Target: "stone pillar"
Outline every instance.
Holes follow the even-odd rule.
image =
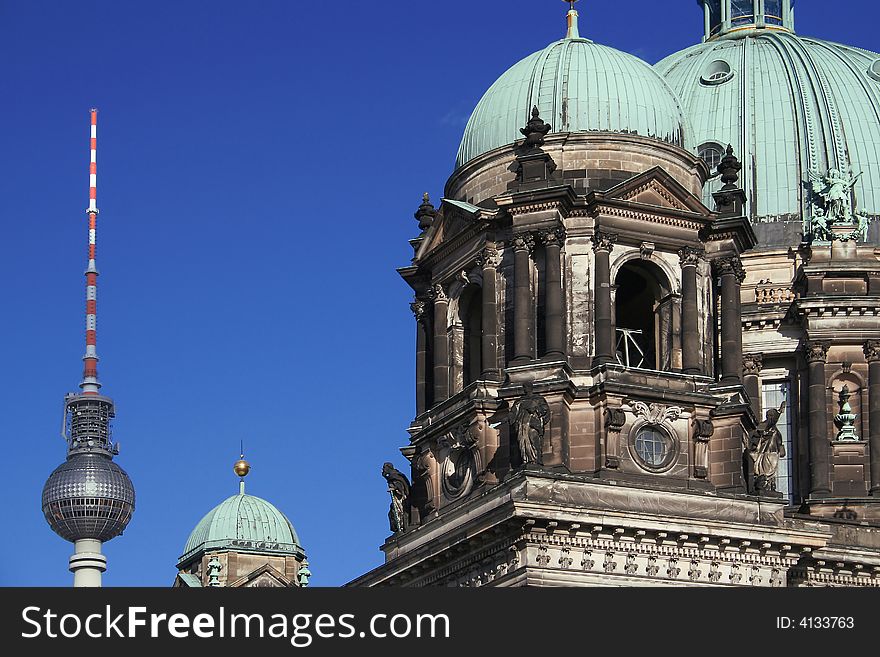
[[[748,354],[743,356],[743,383],[750,400],[752,409],[756,417],[760,420],[762,416],[762,400],[759,376],[763,366],[763,354]]]
[[[497,268],[500,263],[500,258],[497,250],[492,246],[486,246],[479,257],[479,263],[482,268],[482,335],[481,350],[482,354],[481,369],[481,377],[485,380],[495,380],[499,379],[497,348],[498,326],[497,299]]]
[[[830,438],[828,434],[827,411],[827,387],[825,373],[825,365],[829,342],[814,341],[805,343],[805,353],[808,364],[809,402],[809,442],[811,478],[810,495],[814,497],[826,497],[830,495]]]
[[[880,498],[880,340],[868,340],[864,346],[864,353],[869,366],[869,401],[868,405],[869,411],[869,435],[870,467],[870,495]]]
[[[447,399],[449,395],[449,361],[447,327],[448,321],[448,298],[441,284],[435,284],[432,289],[434,312],[434,334],[433,338],[434,372],[434,395],[433,404],[437,405]]]
[[[597,231],[593,236],[593,245],[595,266],[594,287],[594,322],[595,342],[593,367],[615,361],[614,327],[612,321],[612,305],[610,271],[610,254],[617,239],[617,235]]]
[[[426,388],[427,366],[426,358],[427,352],[427,329],[425,323],[426,302],[417,297],[410,306],[415,317],[417,326],[416,345],[416,416],[420,415],[427,410],[427,392]]]
[[[678,252],[682,270],[682,307],[681,311],[682,341],[682,371],[686,374],[703,374],[699,328],[697,278],[696,269],[703,252],[686,246]]]
[[[746,277],[739,256],[722,257],[714,263],[721,279],[721,335],[722,383],[733,385],[741,383],[742,353],[741,300],[741,284]]]
[[[564,304],[562,280],[561,255],[561,246],[565,236],[564,229],[558,227],[541,232],[541,238],[545,246],[545,278],[546,282],[545,323],[545,333],[546,355],[549,358],[559,359],[564,357],[565,347],[564,318]]]
[[[534,342],[531,329],[533,312],[533,302],[531,290],[531,256],[534,246],[534,238],[528,232],[513,237],[514,260],[514,361],[519,362],[531,360]]]

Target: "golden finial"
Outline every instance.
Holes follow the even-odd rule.
[[[234,464],[233,469],[236,475],[242,478],[248,474],[250,470],[250,464],[244,459],[242,454],[241,458]]]
[[[240,485],[240,490],[241,494],[244,494],[244,478],[249,472],[251,467],[248,461],[244,460],[243,447],[243,440],[242,442],[239,460],[234,464],[233,469],[234,473],[241,478]]]

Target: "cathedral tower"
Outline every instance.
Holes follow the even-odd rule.
[[[486,92],[467,123],[455,169],[436,208],[427,195],[416,213],[420,229],[411,263],[398,271],[415,292],[412,307],[416,321],[416,416],[409,429],[410,443],[401,450],[412,466],[409,478],[386,463],[383,473],[389,485],[391,536],[383,546],[387,563],[354,581],[354,585],[617,585],[780,586],[800,583],[823,549],[836,554],[834,527],[785,515],[791,505],[777,483],[786,448],[779,422],[784,403],[762,418],[749,370],[744,371],[742,323],[746,256],[756,245],[737,147],[725,145],[713,162],[698,156],[692,121],[678,95],[655,69],[635,57],[582,38],[576,10],[569,11],[567,35],[509,68]],[[878,584],[872,559],[845,565],[859,583]],[[790,29],[792,16],[787,12],[779,29]]]

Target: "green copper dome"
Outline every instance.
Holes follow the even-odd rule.
[[[685,145],[685,121],[682,109],[675,95],[651,66],[634,56],[581,38],[565,38],[527,57],[505,72],[487,91],[476,107],[466,127],[457,158],[457,167],[496,148],[512,144],[523,137],[519,131],[529,120],[532,108],[537,106],[542,119],[551,125],[551,133],[603,131],[629,133],[652,137],[681,146]]]
[[[861,175],[854,188],[854,210],[880,215],[880,54],[812,38],[800,37],[787,31],[751,29],[721,37],[676,53],[655,65],[679,97],[688,115],[694,144],[711,158],[730,142],[743,164],[741,181],[749,197],[751,219],[757,222],[801,222],[808,214],[810,173],[824,174],[832,168]],[[715,181],[706,186],[707,202],[720,183]]]
[[[303,555],[303,551],[296,533],[288,518],[272,504],[258,497],[244,494],[239,494],[228,498],[206,514],[191,533],[178,564],[182,564],[191,561],[205,552],[229,549],[241,552],[269,553]]]

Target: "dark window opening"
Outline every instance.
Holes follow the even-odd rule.
[[[671,369],[672,323],[673,300],[664,274],[656,265],[640,261],[623,264],[616,278],[615,316],[616,320],[616,355],[618,363],[627,367],[667,371]]]

